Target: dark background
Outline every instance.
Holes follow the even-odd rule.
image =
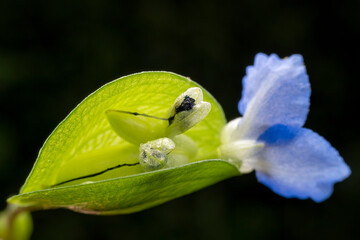
[[[306,127],[313,129],[330,141],[339,151],[353,171],[351,177],[342,183],[336,185],[334,195],[320,205],[308,200],[288,200],[276,195],[256,181],[254,174],[230,179],[187,196],[136,214],[105,217],[78,214],[67,210],[53,210],[33,213],[34,223],[33,239],[280,239],[355,239],[358,234],[360,193],[359,189],[360,145],[358,117],[359,103],[359,1],[327,1],[324,5],[314,1],[185,1],[83,1],[22,1],[0,0],[0,209],[5,208],[5,198],[16,193],[26,178],[45,139],[56,126],[82,99],[102,85],[121,76],[145,70],[168,70],[190,77],[208,89],[222,105],[229,120],[238,116],[237,105],[241,91],[241,80],[247,65],[252,64],[256,52],[276,53],[283,57],[300,52],[304,57],[312,87],[312,105]]]

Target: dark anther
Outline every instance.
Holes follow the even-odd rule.
[[[194,107],[195,103],[195,99],[192,98],[188,96],[185,96],[183,101],[180,106],[179,106],[175,108],[176,114],[183,111],[188,111],[192,109]]]
[[[169,125],[171,125],[175,117],[176,116],[173,116],[168,119],[169,123]]]

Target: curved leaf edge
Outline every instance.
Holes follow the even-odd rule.
[[[122,79],[137,75],[149,73],[161,73],[173,75],[186,79],[187,81],[194,82],[191,78],[175,73],[168,71],[143,71],[141,72],[135,73],[123,76],[109,82],[103,85],[87,96],[71,110],[69,114],[58,124],[46,139],[39,151],[38,156],[37,154],[36,160],[31,170],[19,192],[23,192],[23,190],[29,179],[31,179],[33,172],[34,174],[34,169],[36,169],[38,163],[37,159],[38,160],[42,152],[42,151],[46,146],[48,142],[48,141],[52,136],[63,124],[72,115],[78,110],[78,106],[89,100],[91,98],[98,92],[102,90],[104,88]],[[207,93],[214,101],[220,108],[223,116],[224,122],[227,122],[225,114],[220,104],[215,97],[202,86],[196,82],[195,82],[197,85],[207,92]]]
[[[237,167],[230,163],[226,161],[219,159],[213,159],[209,160],[205,160],[194,162],[180,166],[178,166],[171,168],[162,169],[150,172],[146,172],[139,174],[128,176],[104,180],[99,181],[91,183],[60,187],[55,188],[51,189],[46,189],[30,192],[25,193],[13,196],[7,199],[7,202],[11,204],[17,205],[21,207],[32,207],[39,210],[62,208],[66,208],[74,211],[86,214],[106,215],[123,214],[128,214],[140,211],[148,208],[153,207],[182,196],[187,195],[198,190],[226,179],[232,177],[241,175]],[[175,170],[181,170],[192,167],[199,164],[208,164],[213,162],[216,163],[225,164],[231,169],[228,174],[212,181],[212,183],[193,189],[178,196],[164,198],[160,198],[155,201],[150,202],[146,202],[142,204],[133,206],[123,209],[103,211],[90,210],[82,207],[77,204],[73,205],[43,205],[28,201],[23,202],[23,198],[26,198],[38,195],[43,193],[44,195],[53,193],[57,191],[72,190],[72,191],[77,190],[81,191],[81,189],[86,188],[90,186],[95,187],[104,183],[108,183],[115,182],[123,180],[129,180],[140,177],[145,176],[153,177],[156,175],[169,173]],[[191,182],[190,178],[187,182]]]

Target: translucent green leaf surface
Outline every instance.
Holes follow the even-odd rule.
[[[21,206],[37,206],[41,208],[64,207],[83,212],[104,213],[126,213],[140,210],[189,193],[239,173],[232,165],[220,160],[206,161],[201,160],[218,158],[216,150],[220,143],[220,132],[225,123],[225,118],[221,107],[215,99],[203,88],[188,78],[170,72],[143,72],[118,79],[102,87],[90,95],[79,104],[54,131],[45,142],[30,174],[18,195],[8,201]],[[110,125],[106,115],[110,110],[135,112],[162,118],[166,118],[170,108],[177,97],[191,87],[199,87],[203,90],[204,101],[211,103],[211,111],[203,120],[185,133],[194,143],[197,153],[190,164],[149,172],[145,172],[138,163],[139,147],[129,143],[117,135]],[[68,180],[90,175],[123,164],[127,166],[98,175],[64,184],[59,184]]]
[[[239,175],[238,169],[226,161],[220,160],[204,160],[173,168],[164,169],[152,172],[147,172],[142,174],[101,181],[89,184],[83,184],[75,186],[63,187],[26,193],[12,197],[8,201],[14,204],[24,206],[30,206],[35,204],[41,208],[52,208],[63,207],[80,212],[94,214],[124,214],[139,211],[187,194],[233,176]]]

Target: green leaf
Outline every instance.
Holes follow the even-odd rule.
[[[102,87],[90,95],[79,104],[53,132],[48,138],[41,149],[39,155],[31,172],[21,190],[20,195],[10,198],[8,202],[23,206],[35,206],[41,208],[49,208],[64,207],[77,211],[92,213],[127,213],[143,209],[189,193],[239,173],[233,166],[226,162],[218,160],[208,161],[201,160],[217,158],[217,149],[220,144],[220,132],[226,121],[221,107],[215,99],[203,88],[188,78],[170,72],[144,72],[120,78]],[[138,164],[139,146],[131,144],[118,136],[111,126],[106,115],[110,111],[134,112],[154,116],[158,118],[166,118],[172,105],[177,97],[191,87],[198,87],[202,89],[204,96],[203,100],[211,104],[211,111],[202,121],[184,133],[187,137],[177,137],[181,141],[176,144],[183,148],[174,151],[174,156],[179,156],[178,163],[192,155],[192,163],[179,167],[173,164],[171,168],[144,173],[143,168]],[[153,120],[148,126],[161,126]],[[112,169],[101,174],[95,174],[108,169]]]
[[[37,191],[18,195],[8,199],[8,202],[23,206],[34,206],[34,204],[41,208],[51,208],[64,207],[79,212],[91,214],[125,214],[140,211],[147,208],[158,205],[170,200],[190,193],[230,177],[235,176],[240,174],[235,166],[223,160],[204,160],[180,166],[131,176],[123,177],[86,184]]]

